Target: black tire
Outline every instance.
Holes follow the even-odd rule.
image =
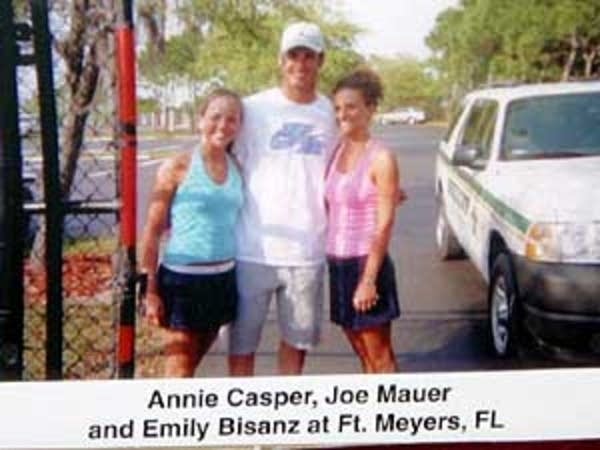
[[[521,323],[522,317],[517,283],[513,266],[510,256],[505,253],[500,253],[494,260],[488,289],[489,325],[491,345],[495,354],[500,357],[505,358],[516,356],[521,345],[522,335]]]
[[[454,259],[460,259],[465,257],[463,249],[450,226],[447,219],[443,202],[440,197],[438,201],[435,236],[438,257],[443,261]]]

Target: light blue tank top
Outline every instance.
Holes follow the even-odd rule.
[[[243,199],[241,176],[236,165],[227,154],[227,177],[224,183],[220,185],[214,182],[206,172],[201,155],[200,149],[196,148],[193,152],[187,174],[175,193],[170,210],[170,234],[163,257],[163,263],[176,265],[180,264],[205,263],[233,259],[236,253],[234,232],[236,223]]]

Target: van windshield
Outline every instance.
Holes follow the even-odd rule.
[[[565,94],[526,98],[513,101],[508,106],[502,141],[501,159],[510,160],[575,157],[600,155],[600,92],[579,94]]]

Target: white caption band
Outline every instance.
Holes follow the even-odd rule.
[[[400,374],[380,376],[350,375],[286,377],[167,379],[154,380],[0,383],[0,448],[73,448],[189,446],[356,444],[562,440],[600,437],[600,369],[571,369],[472,373]]]

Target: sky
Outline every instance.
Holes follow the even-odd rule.
[[[456,6],[460,0],[341,0],[337,2],[350,21],[368,30],[364,34],[360,35],[357,44],[357,50],[364,54],[376,54],[385,56],[404,55],[425,59],[431,54],[425,43],[425,38],[434,26],[437,14],[449,7]]]

